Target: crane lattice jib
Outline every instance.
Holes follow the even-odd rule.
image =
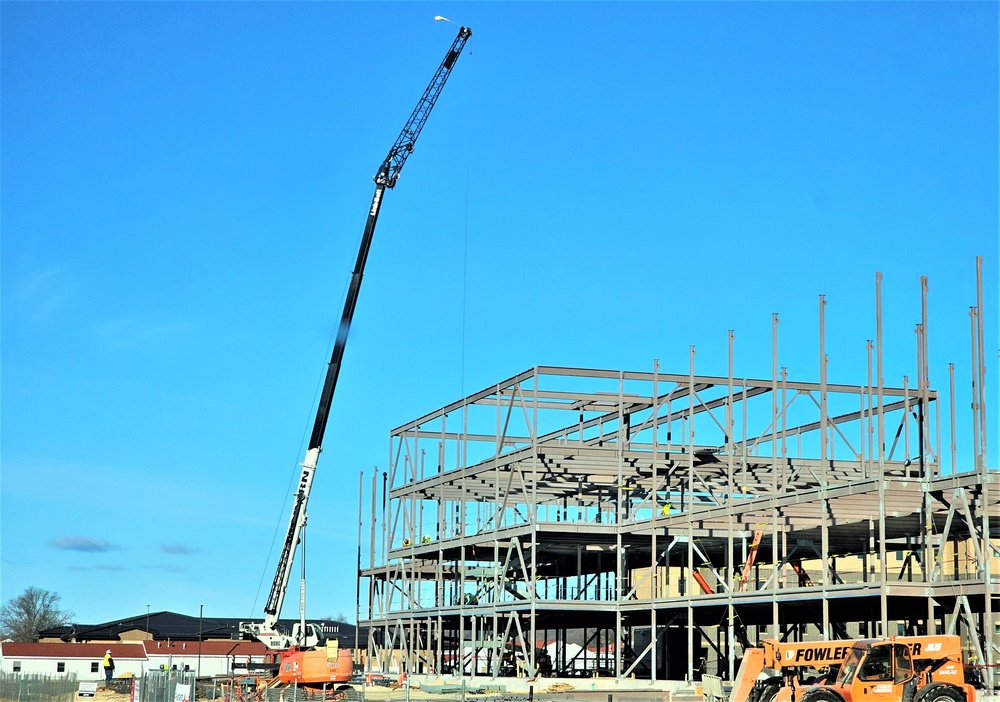
[[[306,495],[300,487],[295,496],[292,511],[291,523],[296,526],[288,530],[279,557],[279,561],[276,572],[285,576],[275,578],[264,609],[268,626],[273,627],[277,622],[283,602],[290,569],[292,555],[299,538],[298,530],[304,518]]]
[[[455,64],[472,32],[468,27],[462,27],[434,76],[428,85],[396,141],[393,145],[375,177],[376,182],[383,183],[389,188],[393,188],[409,155],[413,150],[414,145]]]

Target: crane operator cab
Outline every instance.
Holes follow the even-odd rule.
[[[295,643],[293,645],[304,648],[312,647],[316,647],[324,645],[326,639],[320,627],[313,623],[307,623],[304,630],[301,627],[300,623],[295,623],[292,628],[291,640]]]

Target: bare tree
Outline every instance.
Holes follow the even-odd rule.
[[[0,609],[0,637],[18,642],[32,642],[37,641],[42,630],[70,623],[75,613],[58,608],[61,598],[59,594],[35,587],[29,586],[19,595],[6,602]]]

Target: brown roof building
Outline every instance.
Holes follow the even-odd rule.
[[[247,661],[262,662],[268,649],[259,641],[229,641],[225,640],[193,641],[147,641],[133,643],[81,643],[49,642],[27,643],[3,642],[0,646],[0,672],[9,673],[52,675],[73,675],[79,680],[102,680],[104,676],[102,663],[105,653],[110,650],[115,664],[115,677],[141,677],[146,671],[168,669],[196,671],[201,676],[218,676],[231,674],[234,667]]]

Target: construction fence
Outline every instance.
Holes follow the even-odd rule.
[[[76,699],[78,683],[74,675],[65,675],[53,676],[36,674],[0,673],[0,699],[4,702],[71,702]]]
[[[659,690],[600,691],[563,689],[560,685],[542,685],[530,687],[526,691],[512,692],[485,691],[474,688],[466,688],[456,685],[442,692],[433,692],[417,688],[356,685],[350,689],[344,690],[286,687],[268,689],[250,698],[241,700],[233,699],[226,702],[501,702],[703,702],[703,696],[692,687],[687,694],[680,690],[672,693]]]
[[[203,686],[199,683],[196,690],[196,677],[194,672],[168,670],[166,671],[147,671],[142,678],[135,680],[134,702],[190,702],[198,697],[205,697]]]

